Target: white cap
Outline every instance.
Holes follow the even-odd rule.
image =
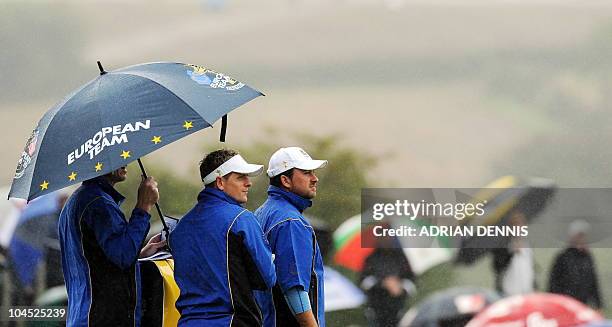
[[[222,164],[205,177],[204,177],[203,181],[205,185],[209,184],[215,181],[217,177],[222,177],[232,172],[246,175],[250,177],[259,176],[263,171],[263,165],[251,164],[247,163],[239,154],[234,156]]]
[[[303,170],[313,170],[325,167],[328,163],[327,160],[314,160],[302,149],[298,147],[288,147],[286,148],[281,148],[278,150],[271,156],[267,173],[269,177],[273,177],[293,168],[297,168]]]
[[[590,224],[586,221],[582,219],[578,219],[571,222],[568,229],[568,235],[569,237],[573,237],[579,234],[587,234],[590,230]]]

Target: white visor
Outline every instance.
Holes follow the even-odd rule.
[[[222,177],[232,172],[246,175],[252,177],[260,175],[263,171],[263,165],[251,164],[247,163],[240,155],[236,155],[222,164],[214,170],[203,179],[204,184],[207,185],[215,181],[217,177]]]

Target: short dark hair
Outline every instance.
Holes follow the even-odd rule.
[[[275,176],[270,178],[270,185],[282,188],[281,176],[284,175],[288,177],[288,178],[292,178],[292,176],[294,172],[294,168],[292,168],[279,174]]]
[[[225,162],[234,156],[240,154],[236,151],[231,149],[221,149],[208,153],[200,163],[200,174],[203,182],[204,178]],[[205,186],[213,186],[210,184],[215,184],[212,182]]]

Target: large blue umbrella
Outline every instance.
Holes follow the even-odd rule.
[[[100,75],[75,91],[48,111],[41,119],[29,138],[19,161],[9,196],[30,200],[58,189],[111,172],[172,142],[211,125],[223,116],[222,139],[225,131],[225,119],[228,112],[257,97],[262,93],[228,76],[200,66],[165,62],[142,64],[106,72],[98,61]]]
[[[8,249],[12,266],[15,272],[16,277],[20,280],[20,287],[32,287],[35,279],[35,275],[37,267],[44,257],[48,249],[59,248],[59,243],[57,233],[57,222],[59,213],[61,209],[62,202],[59,194],[56,192],[41,197],[29,203],[24,209],[20,216]],[[47,267],[47,270],[57,273],[60,267]]]

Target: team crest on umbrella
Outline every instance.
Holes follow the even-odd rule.
[[[38,128],[34,130],[26,143],[24,150],[18,162],[17,171],[16,169],[15,179],[21,178],[24,174],[27,167],[29,166],[36,151],[37,147],[39,132]]]
[[[245,84],[239,82],[231,77],[203,67],[195,65],[185,65],[192,69],[187,71],[187,75],[191,77],[192,80],[201,85],[207,85],[212,88],[220,88],[232,91],[242,88]]]

